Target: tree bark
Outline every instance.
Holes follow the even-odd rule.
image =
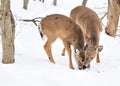
[[[106,30],[105,28],[107,34],[113,37],[117,36],[116,35],[118,25],[120,12],[120,0],[108,0],[108,11],[107,18],[108,22],[107,20]]]
[[[83,0],[82,5],[82,6],[86,6],[87,2],[87,0]]]
[[[53,5],[56,6],[57,4],[57,0],[53,0]],[[38,0],[41,1],[43,3],[46,1],[44,0]]]
[[[2,62],[6,64],[10,63],[14,63],[15,59],[14,61],[14,51],[15,53],[14,44],[15,30],[15,24],[14,19],[12,13],[10,9],[10,0],[1,0],[0,13],[0,25],[2,33]]]
[[[27,10],[28,8],[28,4],[29,0],[23,0],[23,8]]]
[[[53,5],[56,6],[57,4],[57,0],[53,0]]]
[[[44,3],[45,0],[39,0],[43,3]]]

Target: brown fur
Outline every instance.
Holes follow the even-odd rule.
[[[80,26],[82,30],[84,35],[85,43],[88,44],[88,50],[87,48],[86,52],[85,56],[86,54],[86,59],[85,64],[88,65],[89,65],[90,62],[96,55],[97,54],[97,58],[96,60],[98,64],[100,61],[99,56],[99,54],[100,53],[96,53],[96,49],[99,45],[100,35],[101,30],[102,32],[102,25],[100,20],[97,14],[92,10],[86,7],[82,6],[79,6],[75,8],[71,11],[70,16],[70,18],[74,21]]]
[[[81,55],[79,56],[83,56],[80,58],[84,58],[84,40],[82,31],[78,25],[74,23],[71,19],[66,16],[58,14],[52,14],[54,15],[49,15],[42,19],[41,21],[41,25],[43,34],[45,34],[47,38],[47,42],[45,43],[44,48],[48,56],[50,61],[53,63],[55,63],[55,62],[52,55],[51,50],[51,44],[58,38],[60,38],[62,40],[66,50],[67,50],[69,58],[69,67],[73,69],[73,66],[71,56],[71,49],[70,45],[73,45],[74,49],[77,49],[81,51]]]
[[[90,67],[90,63],[91,61],[96,55],[97,53],[97,57],[96,62],[99,63],[100,61],[99,57],[99,53],[96,52],[97,47],[98,49],[100,37],[100,33],[102,30],[102,25],[98,16],[94,11],[86,7],[82,6],[77,6],[79,7],[75,7],[72,11],[71,9],[70,18],[80,26],[83,32],[85,43],[87,44],[86,49],[87,47],[85,55],[86,59],[84,62],[84,64],[88,66],[89,67]],[[102,45],[100,49],[97,50],[101,51],[102,47]],[[64,50],[62,53],[64,54]]]

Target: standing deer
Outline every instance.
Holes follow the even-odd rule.
[[[47,39],[46,44],[45,42],[44,48],[48,56],[49,60],[53,63],[55,63],[54,59],[53,58],[51,48],[51,44],[58,38],[60,38],[62,40],[66,50],[67,50],[69,58],[69,67],[72,69],[74,69],[72,62],[71,53],[71,49],[70,45],[73,45],[75,54],[77,58],[79,57],[79,59],[76,59],[80,61],[79,62],[78,67],[82,65],[83,68],[85,66],[82,63],[81,58],[83,61],[85,57],[84,48],[84,40],[83,33],[80,27],[74,22],[69,18],[66,16],[59,14],[51,14],[53,15],[49,15],[42,19],[40,23],[41,27],[42,28],[41,33],[43,33],[43,35],[46,35]]]
[[[90,63],[97,54],[96,62],[99,63],[100,61],[99,57],[99,53],[103,48],[103,46],[99,46],[100,34],[100,33],[102,30],[102,25],[100,20],[97,14],[92,10],[86,7],[82,6],[78,6],[71,10],[70,17],[73,21],[81,27],[84,37],[85,43],[86,43],[85,50],[85,58],[84,65],[89,68],[90,67]],[[62,55],[66,54],[65,53],[65,47],[62,52]]]

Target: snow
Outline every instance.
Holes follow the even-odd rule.
[[[120,86],[120,81],[119,83],[120,77],[120,52],[119,54],[120,48],[120,39],[119,37],[113,38],[107,35],[106,35],[104,29],[101,35],[101,39],[100,44],[104,46],[103,50],[100,54],[101,63],[97,64],[94,59],[91,64],[91,68],[90,69],[82,70],[78,70],[75,62],[73,57],[73,62],[75,69],[76,70],[71,70],[68,65],[68,56],[61,56],[61,52],[63,47],[62,41],[58,39],[57,41],[53,43],[52,48],[53,52],[53,56],[55,60],[56,64],[51,64],[43,48],[45,41],[46,40],[42,40],[39,34],[38,29],[33,23],[28,23],[20,21],[18,20],[25,19],[31,19],[37,17],[43,17],[50,14],[56,13],[60,13],[69,16],[70,10],[78,5],[81,5],[82,0],[58,0],[58,4],[56,7],[52,5],[52,0],[47,0],[44,4],[40,2],[37,0],[36,1],[30,0],[28,7],[28,10],[26,10],[22,9],[22,5],[23,1],[21,0],[11,0],[11,8],[16,21],[16,25],[15,44],[15,63],[13,64],[4,64],[0,63],[0,82],[0,86]],[[106,10],[105,5],[106,7],[107,0],[88,0],[87,6],[96,11],[99,15],[101,17]],[[2,49],[0,45],[0,61],[1,63],[2,57]],[[106,19],[103,20],[104,26],[106,22]]]

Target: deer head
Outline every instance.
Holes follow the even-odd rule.
[[[103,47],[104,46],[100,46],[94,47],[87,44],[86,45],[84,48],[85,52],[85,58],[86,56],[84,63],[84,64],[87,68],[89,66],[91,61],[95,58],[98,53],[102,51]]]

